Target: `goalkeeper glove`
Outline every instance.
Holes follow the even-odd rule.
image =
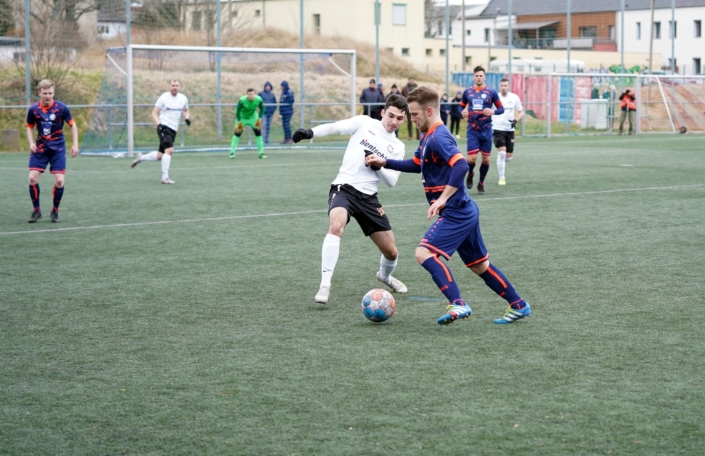
[[[256,122],[255,127],[259,130],[263,129],[262,128],[262,120],[260,119],[259,118]]]
[[[185,122],[187,126],[190,126],[191,124],[191,120],[189,119],[185,119]]]
[[[370,166],[370,168],[374,171],[379,171],[381,168],[379,166],[373,165],[367,165],[366,163],[366,166]],[[369,150],[365,150],[365,157],[366,157],[373,154],[374,153]]]
[[[311,139],[315,136],[314,135],[313,131],[310,129],[299,129],[295,131],[292,137],[293,143],[297,143],[304,139]]]
[[[514,119],[510,121],[511,128],[515,128],[517,124],[517,120],[515,119]]]
[[[243,127],[242,122],[238,121],[236,127],[236,132],[240,133],[243,129]]]

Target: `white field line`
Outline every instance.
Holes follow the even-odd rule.
[[[39,230],[29,230],[9,232],[0,232],[0,236],[5,235],[32,234],[54,232],[98,229],[109,228],[137,227],[142,226],[202,222],[209,222],[229,220],[247,219],[299,215],[322,213],[326,213],[327,209],[315,210],[245,215],[192,219],[140,222],[120,224],[100,225],[59,228]],[[705,184],[693,184],[691,185],[637,188],[579,192],[516,196],[492,198],[479,198],[474,201],[481,203],[489,201],[505,201],[527,199],[562,197],[618,193],[641,191],[695,189],[705,189]],[[422,206],[429,205],[424,202],[420,203],[398,204],[384,206],[388,208]]]

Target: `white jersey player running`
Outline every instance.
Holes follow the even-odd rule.
[[[396,185],[400,172],[391,170],[366,167],[365,155],[373,154],[385,158],[400,160],[404,158],[405,145],[395,136],[395,132],[405,119],[407,108],[406,98],[398,95],[393,95],[387,98],[381,121],[367,116],[358,116],[334,123],[317,126],[312,129],[298,129],[293,136],[293,142],[297,143],[303,139],[331,135],[351,135],[339,172],[332,184],[329,194],[329,228],[322,247],[322,276],[319,290],[315,297],[315,302],[326,304],[329,299],[332,275],[338,259],[341,239],[346,226],[352,217],[356,219],[364,234],[370,237],[382,254],[377,279],[391,288],[393,292],[405,293],[408,287],[391,275],[397,264],[398,253],[390,223],[382,206],[377,199],[377,188],[380,180],[390,187]]]
[[[514,137],[516,124],[521,120],[524,114],[522,102],[517,95],[509,91],[509,83],[508,79],[504,78],[500,80],[500,89],[499,96],[504,109],[504,114],[492,116],[493,134],[494,145],[498,148],[497,166],[499,174],[499,185],[506,185],[505,174],[505,163],[511,161],[513,155],[515,138]]]

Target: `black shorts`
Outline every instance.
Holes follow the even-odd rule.
[[[502,147],[506,147],[506,152],[513,153],[514,145],[514,131],[509,131],[493,130],[493,139],[495,147],[499,148]]]
[[[160,124],[157,128],[157,132],[160,140],[159,151],[160,152],[164,153],[166,149],[174,147],[174,142],[177,132],[168,127]]]
[[[377,194],[367,195],[359,191],[350,185],[343,184],[341,185],[332,185],[329,194],[329,214],[332,209],[339,207],[345,208],[348,213],[348,224],[351,216],[356,219],[366,237],[376,232],[385,231],[391,231],[392,228],[383,208],[377,198]]]

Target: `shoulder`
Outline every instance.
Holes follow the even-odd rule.
[[[178,99],[183,102],[187,102],[188,100],[187,96],[181,93],[178,94]]]
[[[259,95],[256,95],[254,101],[259,103],[263,102],[263,98]]]

